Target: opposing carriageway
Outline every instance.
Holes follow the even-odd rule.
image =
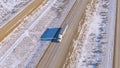
[[[116,0],[117,2],[117,6],[116,10],[117,8],[116,18],[116,22],[115,35],[115,39],[114,52],[114,56],[113,60],[114,60],[113,64],[113,68],[120,68],[120,0]]]
[[[0,28],[0,42],[22,22],[19,21],[22,20],[24,17],[30,14],[38,7],[42,4],[43,4],[43,1],[45,3],[47,2],[46,0],[36,0],[31,3],[30,5],[29,5],[24,9],[17,15],[11,20],[1,28]],[[45,2],[44,1],[45,1]]]

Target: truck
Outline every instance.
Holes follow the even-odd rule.
[[[58,40],[56,41],[61,42],[63,37],[65,33],[68,28],[68,25],[66,23],[60,30],[58,36]]]

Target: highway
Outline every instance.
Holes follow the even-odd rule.
[[[114,54],[114,59],[113,57],[114,61],[113,64],[113,68],[120,68],[120,0],[117,0],[117,8],[116,21],[116,26],[115,31],[116,29],[115,34],[115,41]]]
[[[64,36],[64,37],[60,43],[50,43],[50,44],[46,51],[40,60],[36,67],[39,68],[62,68],[62,66],[64,62],[68,52],[69,48],[69,47],[71,44],[73,39],[77,33],[78,25],[81,19],[82,18],[85,11],[84,11],[86,7],[86,5],[92,0],[76,0],[75,4],[73,6],[65,19],[62,25],[61,26],[65,25],[63,24],[68,24],[68,28]]]
[[[42,4],[44,0],[36,0],[34,1],[24,9],[17,15],[11,20],[1,28],[0,29],[0,42],[11,32],[21,23],[20,20],[21,20],[26,16],[30,14],[38,7]],[[47,2],[47,1],[46,0],[46,2]]]

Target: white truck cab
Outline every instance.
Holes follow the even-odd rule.
[[[64,35],[68,27],[68,25],[66,23],[61,29],[58,35],[58,40],[56,41],[61,42]]]

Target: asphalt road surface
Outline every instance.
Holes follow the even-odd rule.
[[[114,53],[114,57],[113,68],[120,68],[120,0],[117,0],[117,8],[116,21],[116,25],[115,38],[115,42]]]
[[[72,40],[76,34],[77,32],[78,25],[80,21],[80,20],[82,17],[87,4],[88,4],[88,2],[92,1],[90,0],[76,0],[75,4],[74,5],[67,16],[62,25],[63,26],[64,24],[68,24],[68,28],[64,36],[64,37],[60,43],[51,43],[42,57],[36,67],[39,68],[62,68],[62,66],[64,62],[68,52],[69,47],[72,41]]]
[[[38,7],[42,4],[44,0],[35,0],[34,2],[29,5],[16,16],[6,24],[1,28],[0,29],[0,42],[11,32],[21,23],[20,20],[24,18],[26,16],[30,14]]]

